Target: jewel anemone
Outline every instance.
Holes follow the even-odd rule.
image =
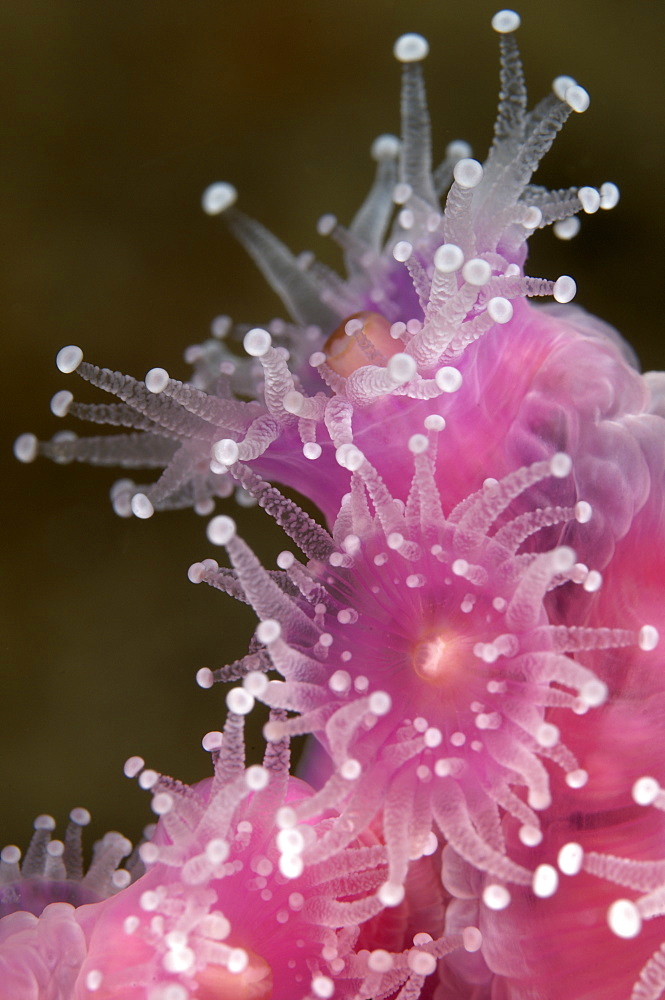
[[[374,995],[417,998],[447,933],[466,930],[471,958],[440,963],[438,985],[468,996],[478,982],[498,997],[569,997],[572,982],[579,1000],[609,997],[607,977],[579,978],[585,948],[572,949],[558,980],[540,931],[519,956],[511,942],[537,911],[539,931],[561,927],[598,950],[612,946],[612,931],[638,926],[651,902],[629,900],[613,924],[569,876],[600,880],[605,898],[617,883],[643,893],[660,889],[658,856],[635,876],[626,848],[662,840],[661,819],[637,819],[630,778],[640,782],[635,738],[645,717],[659,718],[662,578],[650,538],[662,537],[662,378],[638,374],[632,354],[613,330],[573,305],[573,278],[545,279],[525,273],[528,237],[549,224],[564,238],[574,235],[578,214],[614,207],[619,194],[612,182],[550,191],[531,178],[570,114],[587,111],[589,94],[571,77],[557,77],[549,94],[529,111],[513,10],[493,17],[501,52],[501,95],[492,145],[482,164],[465,143],[453,142],[434,170],[422,65],[429,44],[415,33],[399,38],[394,53],[402,68],[401,137],[382,135],[372,145],[377,177],[348,228],[326,214],[318,229],[341,245],[348,274],[343,279],[308,255],[298,257],[238,207],[235,187],[216,182],[203,193],[204,211],[222,217],[284,301],[290,319],[248,329],[219,321],[213,340],[188,350],[194,378],[184,383],[155,367],[141,380],[89,364],[78,347],[63,347],[56,364],[117,397],[112,404],[81,404],[65,389],[52,399],[52,412],[128,429],[123,434],[81,439],[67,430],[43,445],[27,434],[16,441],[15,455],[164,470],[150,485],[123,479],[111,491],[117,513],[146,519],[159,509],[189,506],[206,515],[238,485],[277,521],[305,558],[283,552],[274,571],[263,568],[226,514],[211,519],[207,537],[229,553],[230,570],[209,557],[190,567],[190,580],[210,584],[253,606],[260,621],[249,655],[223,669],[198,671],[199,684],[241,680],[226,696],[231,718],[250,712],[258,699],[274,711],[264,735],[274,747],[301,733],[317,739],[305,765],[316,791],[279,806],[274,844],[288,844],[290,830],[317,829],[297,853],[304,876],[344,856],[372,829],[385,864],[364,883],[360,922],[403,906],[414,866],[444,845],[442,882],[448,897],[443,938],[428,937],[425,960]],[[616,996],[663,996],[657,957],[640,972],[628,951],[615,950]],[[357,955],[326,971],[324,990],[343,995],[345,980],[369,996],[369,981],[353,973],[368,958]],[[324,528],[272,484],[296,487],[323,511]],[[643,588],[634,568],[618,572],[638,548],[647,567]],[[188,946],[177,930],[165,947],[189,962]],[[607,845],[622,830],[626,847],[616,856]],[[181,798],[165,789],[176,819]],[[361,973],[381,971],[383,955]]]

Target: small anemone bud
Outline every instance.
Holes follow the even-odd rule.
[[[404,63],[419,62],[427,57],[429,50],[429,45],[426,39],[421,35],[414,33],[408,33],[399,37],[394,45],[393,52],[396,59],[400,62]]]
[[[503,9],[494,14],[491,20],[491,25],[494,31],[500,34],[505,34],[514,32],[519,28],[521,21],[519,14],[515,11],[510,9]]]
[[[80,347],[72,345],[61,348],[56,357],[56,365],[59,370],[64,373],[70,373],[76,370],[83,360],[83,353]]]
[[[203,210],[206,214],[213,215],[222,213],[236,202],[237,198],[237,190],[231,184],[224,182],[215,182],[207,187],[204,191],[201,198],[201,203]]]

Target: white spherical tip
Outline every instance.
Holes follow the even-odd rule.
[[[360,763],[357,759],[349,758],[340,766],[340,774],[344,779],[349,781],[356,780],[362,772],[362,768]]]
[[[456,140],[452,140],[445,148],[446,159],[457,160],[470,157],[472,153],[472,148],[469,143],[464,140],[458,139]]]
[[[357,471],[361,466],[364,460],[364,454],[354,445],[350,443],[346,443],[336,449],[335,457],[337,462],[342,468],[346,468],[350,471]]]
[[[586,111],[590,104],[590,97],[587,90],[576,84],[566,89],[563,100],[575,113],[582,113]]]
[[[132,513],[139,519],[149,519],[154,513],[154,508],[148,497],[142,493],[136,493],[131,499],[130,504]]]
[[[564,478],[569,475],[572,469],[572,459],[566,452],[557,452],[552,458],[550,462],[550,471],[551,475],[557,478]]]
[[[409,260],[413,252],[413,245],[407,241],[398,241],[393,248],[392,253],[394,259],[398,262],[404,263]]]
[[[645,651],[652,651],[658,645],[659,639],[659,635],[658,630],[653,626],[649,625],[645,625],[639,630],[638,641],[639,648]]]
[[[535,895],[540,898],[548,898],[555,894],[558,887],[559,881],[558,873],[554,867],[548,864],[540,864],[534,871],[532,882],[532,888]]]
[[[587,214],[595,214],[600,207],[601,201],[601,196],[598,190],[590,186],[584,186],[579,188],[577,194],[583,210]]]
[[[428,55],[429,49],[429,45],[426,39],[421,35],[414,33],[408,33],[399,37],[394,45],[393,52],[396,59],[402,63],[406,63],[422,61]]]
[[[165,815],[172,810],[174,802],[173,797],[169,794],[165,792],[159,792],[152,798],[151,808],[154,813],[159,816]]]
[[[219,545],[225,545],[236,535],[236,523],[232,518],[226,515],[218,515],[208,522],[206,532],[208,539],[212,544]]]
[[[96,969],[88,971],[85,977],[85,986],[87,990],[92,993],[97,992],[101,986],[103,981],[103,975],[101,971]]]
[[[641,931],[642,920],[636,905],[631,901],[624,899],[619,899],[610,906],[607,916],[609,927],[616,936],[625,939],[635,938]]]
[[[389,712],[392,706],[392,701],[389,694],[383,691],[378,691],[371,694],[369,698],[369,711],[378,716],[384,716]]]
[[[143,758],[139,756],[130,756],[125,762],[123,769],[125,776],[129,778],[135,778],[143,768],[145,763]]]
[[[429,414],[424,421],[424,427],[428,430],[439,432],[446,428],[445,419],[441,416],[437,414]],[[457,371],[456,369],[452,369],[452,371]],[[461,383],[461,375],[460,377],[460,385]],[[459,372],[457,372],[458,376]]]
[[[87,826],[91,820],[91,815],[89,811],[82,807],[76,807],[70,811],[69,818],[72,822],[79,826]]]
[[[565,240],[569,240],[573,238],[578,234],[581,227],[579,219],[574,215],[566,219],[558,221],[554,224],[553,229],[554,234],[558,239]]]
[[[602,584],[602,576],[600,572],[596,570],[590,570],[588,573],[582,585],[585,592],[593,593],[599,590]]]
[[[584,787],[588,780],[588,772],[581,768],[579,768],[567,773],[565,777],[565,781],[569,788],[578,789]]]
[[[570,302],[575,297],[577,289],[576,283],[572,277],[567,275],[562,275],[555,282],[552,295],[556,301],[563,304]]]
[[[50,409],[53,414],[58,417],[62,417],[66,416],[73,401],[73,394],[67,390],[61,390],[53,395],[50,402]]]
[[[260,697],[264,694],[268,687],[269,682],[265,674],[259,671],[250,671],[243,679],[242,685],[253,697]]]
[[[512,9],[503,9],[494,14],[491,21],[492,28],[498,33],[503,34],[510,33],[518,29],[521,23],[520,15]]]
[[[543,839],[543,834],[539,827],[530,824],[526,824],[519,828],[518,836],[522,844],[529,847],[534,847],[539,845]]]
[[[253,328],[243,337],[243,345],[247,354],[253,357],[261,357],[267,353],[272,344],[272,338],[268,331],[261,328]]]
[[[462,275],[465,281],[470,285],[480,287],[486,284],[491,279],[491,267],[488,262],[480,258],[472,258],[465,263],[462,269]]]
[[[239,456],[238,444],[233,439],[221,439],[213,445],[212,452],[214,459],[222,465],[228,467],[235,464],[238,460]]]
[[[20,435],[15,441],[13,447],[13,452],[16,459],[23,463],[30,463],[36,459],[38,452],[38,439],[33,433],[25,433]]]
[[[464,254],[461,248],[454,244],[449,244],[440,245],[434,253],[433,261],[435,268],[442,273],[453,273],[460,269],[464,263]]]
[[[437,963],[435,956],[427,952],[416,949],[412,949],[409,953],[407,959],[408,966],[415,974],[423,976],[428,976],[435,971]]]
[[[412,356],[401,352],[392,356],[389,360],[387,366],[388,373],[392,380],[396,381],[402,384],[410,380],[416,373],[416,362]]]
[[[315,997],[326,1000],[334,995],[335,987],[333,980],[327,976],[318,974],[312,978],[311,985],[311,990]]]
[[[427,436],[423,434],[414,434],[408,439],[407,446],[410,452],[414,454],[421,454],[428,450],[429,444]]]
[[[542,211],[536,206],[532,206],[528,208],[522,220],[522,225],[525,229],[534,230],[541,225],[543,217]]]
[[[4,863],[10,865],[16,865],[20,860],[22,855],[20,848],[15,845],[6,845],[0,852],[0,860]]]
[[[227,695],[226,700],[226,704],[230,712],[239,715],[246,715],[253,709],[255,702],[254,697],[243,688],[238,687],[230,690]]]
[[[620,192],[618,186],[611,182],[605,182],[600,187],[600,208],[606,210],[614,208],[618,203],[620,199]]]
[[[540,747],[550,748],[555,746],[559,742],[560,734],[558,727],[550,723],[543,723],[540,724],[536,732],[536,741]]]
[[[196,684],[203,689],[209,689],[213,687],[214,683],[214,676],[210,668],[205,667],[199,669],[196,674]]]
[[[205,751],[210,752],[221,749],[223,741],[223,734],[219,731],[210,731],[203,736],[201,743],[202,747]]]
[[[389,952],[383,949],[376,949],[369,954],[368,961],[368,966],[372,971],[382,973],[390,971],[393,967],[394,963],[394,959]]]
[[[391,134],[382,134],[373,141],[371,148],[371,155],[374,160],[378,162],[384,160],[391,160],[396,158],[399,152],[400,146],[400,142],[399,138]]]
[[[305,400],[305,396],[297,390],[291,390],[284,395],[282,402],[285,410],[290,413],[297,415],[301,412]]]
[[[464,189],[473,189],[479,184],[483,176],[483,168],[480,162],[472,158],[465,157],[457,161],[454,167],[453,172],[454,179],[458,186]]]
[[[213,215],[220,214],[236,202],[237,198],[237,191],[235,187],[228,183],[224,182],[217,182],[208,186],[204,191],[201,198],[201,203],[203,210],[206,214]]]
[[[580,691],[580,695],[584,702],[590,707],[598,707],[606,702],[609,694],[609,690],[606,684],[598,678],[595,678],[586,682],[582,687]]]
[[[269,773],[267,769],[260,765],[252,765],[245,771],[245,781],[248,787],[254,791],[259,791],[267,787],[269,780]]]
[[[302,873],[304,869],[304,863],[301,857],[295,854],[281,854],[279,861],[279,870],[284,877],[290,879],[298,878]]]
[[[277,640],[280,636],[282,631],[279,622],[273,619],[268,619],[259,623],[256,630],[256,636],[259,642],[266,645]]]
[[[315,442],[308,442],[303,445],[303,454],[306,459],[314,461],[320,457],[322,453],[322,446]]]
[[[72,345],[61,348],[56,357],[56,365],[59,370],[64,373],[70,373],[76,370],[83,359],[83,353],[80,347]]]
[[[320,217],[317,222],[317,232],[321,235],[325,236],[330,235],[337,225],[337,217],[333,214],[327,213]]]
[[[149,392],[156,394],[162,393],[168,384],[170,378],[166,370],[160,367],[156,367],[149,370],[145,377],[145,385]]]
[[[494,322],[501,325],[508,323],[513,318],[513,307],[510,301],[504,297],[497,296],[490,299],[487,304],[487,311]]]
[[[458,391],[462,384],[463,378],[459,370],[450,366],[444,366],[437,371],[435,375],[435,380],[436,384],[441,391],[448,393],[452,393]]]
[[[568,876],[573,876],[579,873],[583,865],[584,853],[583,849],[579,843],[571,842],[564,845],[558,853],[557,862],[559,868],[562,873]]]
[[[404,900],[405,894],[405,890],[403,885],[386,881],[381,885],[377,891],[377,897],[382,904],[387,907],[393,907],[398,905]]]
[[[575,518],[578,523],[584,524],[590,521],[593,513],[591,505],[585,501],[579,501],[575,504],[574,511]]]
[[[490,884],[483,889],[482,898],[482,902],[490,909],[496,911],[503,910],[509,905],[511,898],[509,890],[504,886],[494,884]]]
[[[33,828],[36,830],[46,830],[51,831],[55,829],[56,823],[54,817],[49,814],[40,814],[33,822]]]
[[[634,784],[632,790],[632,797],[635,803],[641,806],[648,806],[654,803],[661,790],[660,786],[656,779],[646,776],[638,779]]]
[[[568,75],[561,75],[552,80],[552,89],[559,100],[565,103],[565,96],[566,92],[570,87],[577,86],[577,81],[572,77]]]

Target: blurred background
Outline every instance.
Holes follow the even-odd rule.
[[[220,222],[200,212],[199,194],[210,181],[228,179],[240,189],[240,202],[295,250],[311,249],[333,266],[339,262],[335,248],[316,235],[315,221],[325,211],[349,221],[371,181],[370,142],[378,133],[398,130],[399,71],[391,54],[393,40],[407,30],[425,33],[432,46],[426,69],[437,158],[451,139],[465,138],[482,160],[491,138],[497,91],[497,40],[488,23],[498,4],[484,0],[285,0],[170,0],[106,3],[89,0],[5,0],[0,9],[4,117],[1,158],[3,355],[7,373],[1,447],[3,494],[0,759],[3,789],[0,843],[27,844],[34,815],[51,811],[63,827],[70,808],[83,804],[92,811],[96,836],[113,827],[135,839],[150,816],[149,797],[122,776],[123,760],[136,752],[157,769],[191,782],[209,773],[200,737],[224,723],[224,692],[198,690],[193,677],[200,666],[217,667],[243,653],[255,624],[252,614],[218,593],[187,583],[188,564],[213,553],[205,537],[205,522],[190,512],[163,514],[147,522],[119,520],[111,511],[107,491],[119,473],[44,462],[21,467],[10,456],[13,439],[27,429],[44,438],[68,425],[49,413],[49,397],[63,387],[82,395],[82,383],[55,370],[54,355],[66,343],[80,344],[88,360],[141,377],[155,364],[184,379],[183,347],[206,338],[210,322],[219,312],[257,324],[281,314],[280,305]],[[572,117],[538,177],[550,185],[618,183],[623,197],[615,211],[584,219],[580,237],[565,245],[546,232],[534,238],[529,273],[553,277],[570,272],[579,284],[578,302],[614,324],[635,345],[645,368],[662,367],[663,251],[663,3],[659,0],[558,0],[556,4],[525,0],[519,37],[533,103],[561,72],[575,76],[592,94],[587,114]],[[260,511],[234,511],[242,531],[270,565],[284,539]],[[260,753],[260,735],[250,738],[254,760]]]

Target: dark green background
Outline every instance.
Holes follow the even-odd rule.
[[[156,768],[192,781],[208,772],[200,736],[223,723],[223,694],[197,690],[193,675],[202,665],[218,666],[243,651],[255,620],[230,600],[186,581],[187,564],[210,553],[202,520],[189,513],[165,514],[149,522],[123,521],[112,515],[106,493],[116,473],[46,464],[19,466],[10,459],[11,442],[24,429],[46,437],[66,425],[49,415],[48,400],[61,387],[81,393],[81,383],[56,371],[52,359],[62,344],[79,343],[89,360],[141,376],[156,364],[183,378],[182,348],[205,337],[210,319],[221,312],[259,323],[281,312],[273,296],[219,223],[199,211],[199,193],[211,180],[228,179],[240,188],[242,205],[297,249],[312,248],[333,264],[337,253],[315,233],[315,220],[327,210],[348,221],[372,177],[367,148],[375,134],[398,129],[399,72],[390,52],[395,37],[407,30],[422,31],[432,43],[426,69],[438,155],[452,138],[467,137],[482,160],[490,138],[497,91],[497,44],[488,22],[497,5],[485,0],[339,0],[332,2],[237,0],[5,0],[0,9],[2,84],[8,111],[2,130],[3,358],[6,390],[1,455],[4,499],[0,758],[4,791],[0,843],[26,843],[33,815],[50,810],[63,822],[70,807],[83,803],[94,813],[96,834],[111,826],[134,838],[150,816],[147,797],[120,775],[125,756],[139,752]],[[572,119],[540,175],[553,186],[616,180],[624,196],[617,210],[585,219],[581,236],[570,245],[540,233],[533,242],[530,274],[572,273],[579,282],[578,301],[616,325],[637,347],[647,368],[663,364],[663,0],[523,2],[519,37],[534,101],[560,72],[574,75],[591,91],[591,110]],[[283,542],[260,512],[238,513],[243,532],[270,560]]]

